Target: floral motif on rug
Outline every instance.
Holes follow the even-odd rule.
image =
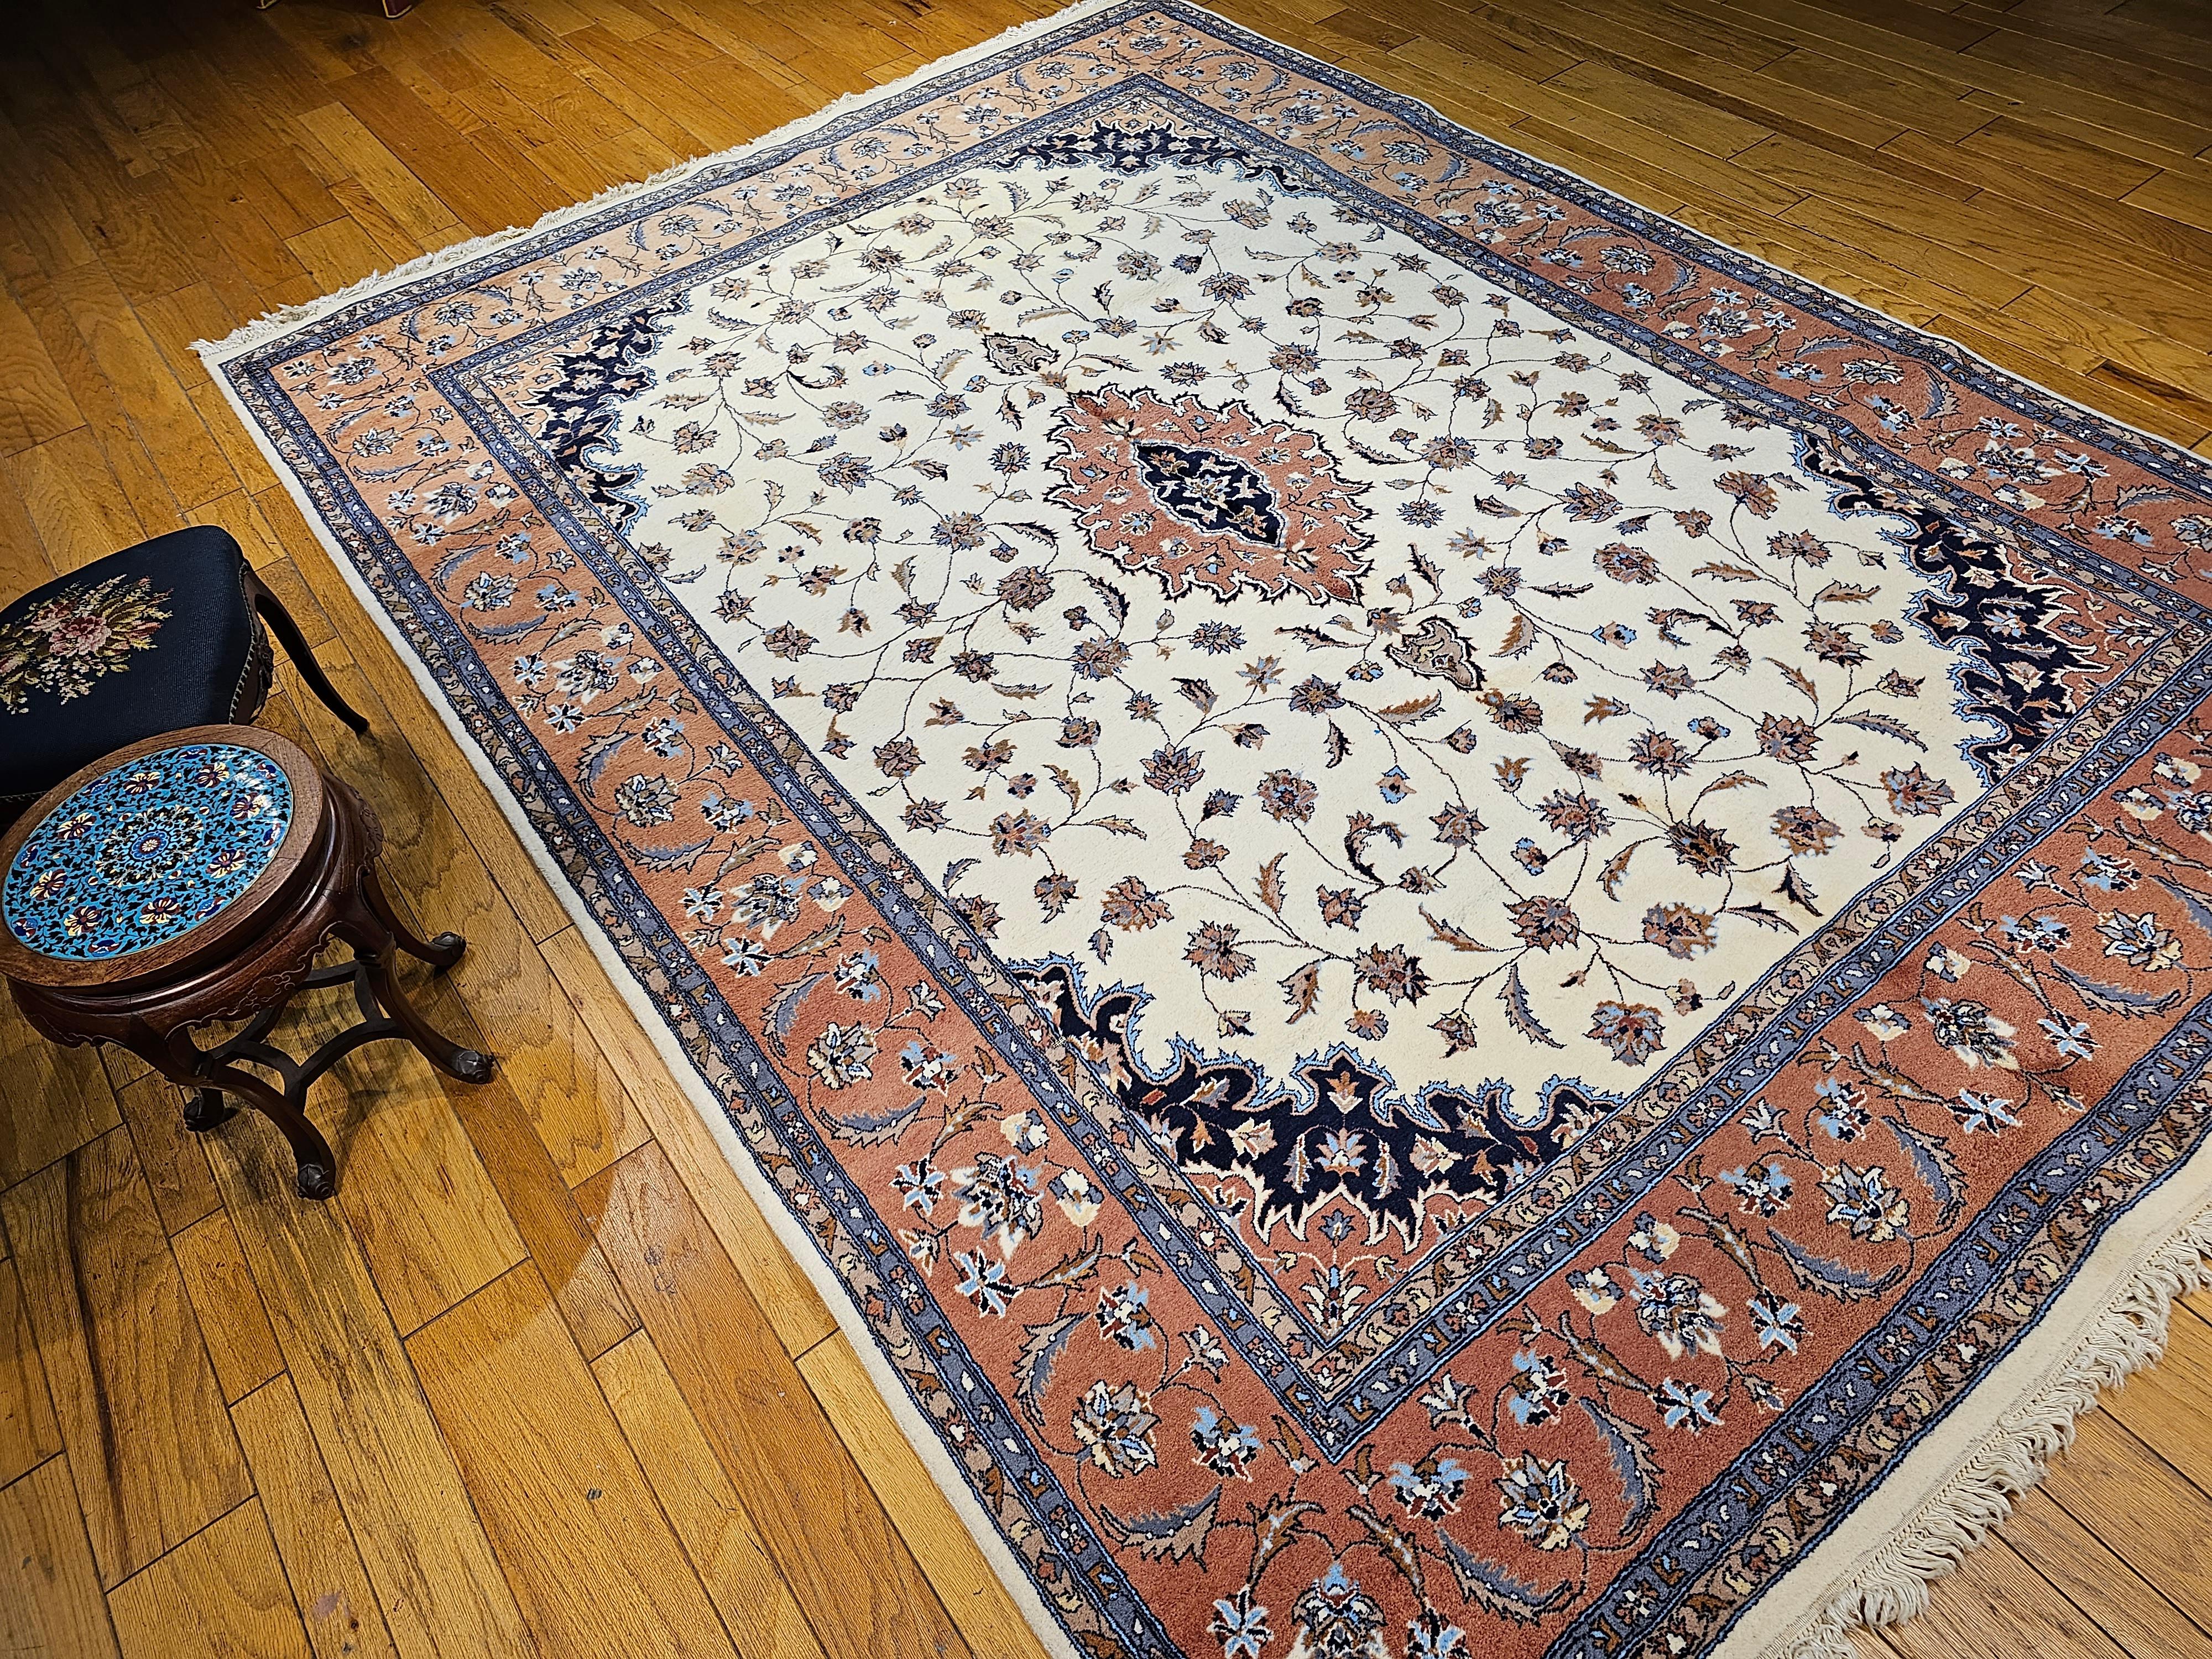
[[[219,371],[618,953],[898,1379],[909,1431],[937,1443],[1064,1646],[1096,1656],[1705,1652],[1840,1526],[2033,1330],[2113,1224],[2179,1180],[2203,1139],[2212,915],[2212,737],[2204,727],[2212,485],[2201,462],[1450,124],[1421,106],[1180,4],[1127,3],[1072,16],[779,139],[257,333]]]

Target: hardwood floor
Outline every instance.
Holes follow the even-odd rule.
[[[1023,0],[434,0],[393,24],[366,0],[252,9],[240,0],[25,0],[0,39],[0,586],[10,594],[180,522],[227,525],[304,623],[374,734],[361,741],[288,690],[266,716],[367,792],[387,825],[389,884],[428,926],[469,935],[465,962],[428,994],[439,1020],[501,1058],[492,1085],[461,1089],[392,1044],[356,1054],[315,1096],[343,1166],[334,1203],[301,1204],[276,1136],[246,1116],[205,1139],[182,1131],[173,1091],[125,1060],[47,1047],[9,1014],[0,1030],[0,1651],[77,1656],[742,1654],[751,1659],[1009,1658],[1039,1648],[896,1430],[825,1307],[771,1234],[459,751],[204,377],[187,343],[468,235],[497,229],[763,131],[1050,9]],[[1229,14],[1723,239],[1947,336],[2081,402],[2204,450],[2212,417],[2212,0],[1221,0]],[[2212,1299],[2177,1310],[2168,1358],[2106,1402],[1995,1541],[1938,1590],[1931,1615],[1864,1644],[1896,1656],[2212,1654]]]

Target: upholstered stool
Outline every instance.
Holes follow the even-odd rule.
[[[460,958],[465,940],[453,932],[421,940],[396,915],[373,867],[381,830],[368,804],[283,736],[252,727],[213,724],[138,742],[81,769],[47,792],[0,842],[0,969],[27,1020],[60,1043],[112,1042],[131,1049],[191,1094],[184,1121],[204,1131],[233,1115],[225,1095],[252,1105],[281,1129],[295,1152],[301,1195],[325,1199],[335,1189],[335,1159],[302,1109],[307,1089],[337,1059],[370,1041],[403,1036],[441,1071],[471,1084],[489,1079],[490,1057],[445,1039],[415,1009],[392,977],[401,950],[442,970]],[[295,992],[350,982],[362,1019],[297,1061],[264,1040]],[[191,1034],[200,1024],[245,1018],[239,1032],[203,1049]],[[315,957],[334,936],[354,950],[353,962],[317,969]],[[238,1062],[269,1067],[284,1080],[281,1091]]]
[[[191,726],[252,721],[266,699],[273,665],[269,635],[272,630],[308,688],[354,731],[366,731],[368,723],[343,701],[316,661],[296,624],[252,569],[233,538],[217,526],[196,526],[166,534],[94,562],[0,609],[0,825],[79,767],[143,738]]]

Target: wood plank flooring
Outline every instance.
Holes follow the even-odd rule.
[[[349,1059],[315,1097],[345,1167],[337,1202],[301,1204],[276,1138],[246,1116],[204,1139],[181,1132],[173,1091],[125,1059],[55,1049],[0,1016],[0,1652],[70,1656],[744,1655],[748,1659],[1014,1658],[1039,1650],[885,1414],[811,1284],[783,1252],[469,766],[201,372],[188,343],[468,235],[497,229],[769,128],[1050,9],[1035,0],[431,0],[395,24],[368,3],[21,0],[0,42],[0,594],[185,522],[228,526],[301,619],[374,733],[356,740],[284,679],[268,716],[365,790],[389,827],[388,884],[428,926],[466,932],[469,957],[431,995],[440,1021],[502,1058],[492,1086],[459,1089],[388,1044]],[[1230,15],[1734,244],[1949,337],[2070,397],[2212,453],[2212,0],[1216,0]],[[1892,1659],[2212,1653],[2212,1299],[2177,1310],[2169,1358],[2109,1400],[1996,1540],[1937,1591],[1929,1616],[1864,1642]]]

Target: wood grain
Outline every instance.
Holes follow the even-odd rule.
[[[109,1048],[100,1053],[112,1075],[130,1079],[114,1091],[164,1227],[174,1235],[219,1210],[222,1201],[199,1138],[184,1127],[184,1097],[177,1087],[146,1068],[143,1062],[123,1049]]]
[[[125,1659],[311,1659],[307,1637],[259,1503],[252,1498],[110,1592],[109,1605]]]
[[[112,1659],[118,1649],[65,1457],[57,1455],[0,1490],[0,1650],[9,1654],[68,1656],[68,1659]]]
[[[120,1120],[117,1103],[94,1053],[87,1048],[60,1049],[35,1033],[15,1014],[11,1003],[0,1024],[0,1186],[19,1181],[115,1127]]]
[[[228,1215],[218,1210],[173,1237],[171,1244],[226,1401],[235,1401],[283,1372],[284,1361]]]
[[[2047,1492],[2038,1487],[2020,1498],[2002,1530],[2003,1542],[2124,1649],[2132,1654],[2166,1654],[2175,1659],[2212,1659],[2212,1639],[2189,1615],[2107,1548],[2089,1527],[2066,1511]],[[2209,1611],[2199,1604],[2195,1610],[2201,1618]]]
[[[541,947],[544,957],[580,1018],[641,1102],[639,1128],[650,1120],[661,1152],[671,1160],[789,1354],[802,1353],[836,1328],[834,1317],[744,1185],[720,1178],[727,1157],[613,987],[598,958],[574,928],[549,937]]]
[[[2202,1612],[2212,1607],[2212,1528],[2182,1523],[2179,1518],[2204,1513],[2205,1495],[2109,1414],[2100,1410],[2081,1419],[2074,1444],[2045,1475],[2045,1489],[2069,1513],[2093,1525],[2099,1540],[2134,1571],[2159,1586],[2181,1607]],[[2100,1499],[2100,1492],[2128,1492],[2127,1502],[2117,1504]]]
[[[283,1562],[315,1659],[387,1659],[395,1650],[339,1502],[289,1377],[279,1377],[234,1405],[232,1413],[279,1556]]]
[[[41,1364],[46,1375],[103,1583],[118,1583],[247,1498],[252,1487],[198,1325],[126,1132],[118,1127],[0,1195]]]
[[[2035,1594],[2039,1577],[2017,1553],[2000,1545],[1981,1551],[1975,1559],[1978,1571],[1941,1583],[1933,1593],[1942,1615],[1884,1628],[1883,1639],[1905,1659],[1988,1659],[2042,1653],[2068,1656],[2068,1659],[2119,1659],[2126,1651],[2072,1601]]]
[[[738,1492],[723,1469],[648,1335],[641,1331],[599,1357],[592,1366],[603,1392],[702,1582],[729,1629],[742,1633],[746,1659],[819,1659],[823,1650]]]
[[[526,1265],[502,1277],[410,1339],[408,1350],[541,1650],[561,1654],[728,1656],[733,1648],[534,1267]],[[588,1600],[573,1595],[574,1583],[587,1573],[596,1587]]]
[[[2212,1492],[2212,1437],[2198,1432],[2203,1420],[2201,1401],[2212,1394],[2212,1326],[2187,1308],[2178,1308],[2171,1320],[2167,1349],[2160,1363],[2112,1395],[2104,1406],[2112,1417],[2144,1444],[2156,1449],[2162,1461],[2200,1490]]]
[[[793,1362],[775,1342],[758,1307],[656,1142],[640,1148],[578,1193],[636,1312],[729,1479],[761,1528],[826,1652],[834,1656],[884,1653],[957,1654],[969,1651],[847,1449],[836,1438]]]
[[[337,1207],[296,1199],[284,1150],[251,1121],[234,1120],[216,1133],[212,1162],[308,1421],[400,1652],[407,1656],[521,1656],[532,1651],[513,1594],[501,1574],[454,1462],[433,1419],[361,1249]]]
[[[0,1258],[0,1486],[5,1486],[62,1449],[63,1443],[14,1261]]]
[[[841,1329],[799,1357],[799,1367],[842,1443],[851,1449],[866,1478],[970,1647],[980,1656],[1029,1652],[1034,1640],[1023,1615],[904,1437],[846,1334]]]

